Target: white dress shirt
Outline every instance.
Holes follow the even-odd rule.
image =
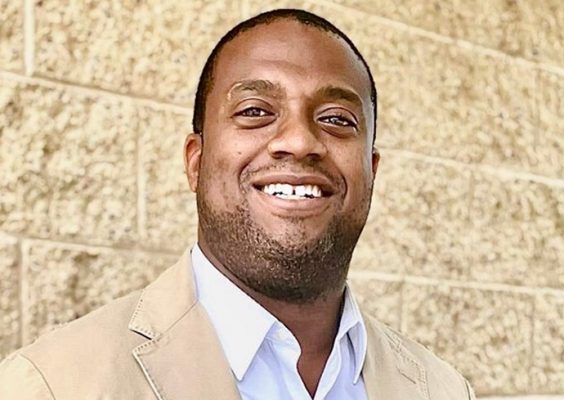
[[[243,400],[312,400],[297,370],[297,365],[301,352],[300,346],[291,332],[270,313],[241,290],[213,266],[196,243],[191,254],[198,299],[207,312],[216,331],[228,362],[236,379],[236,383]],[[357,305],[348,287],[345,293],[345,301],[338,331],[333,347],[322,374],[313,400],[366,400],[366,392],[361,372],[366,352],[366,329]]]

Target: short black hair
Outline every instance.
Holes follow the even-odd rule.
[[[282,19],[288,19],[331,33],[344,40],[363,64],[368,74],[371,87],[371,101],[373,106],[374,116],[374,140],[376,135],[377,101],[377,92],[373,77],[368,64],[350,38],[330,22],[319,16],[303,10],[295,9],[275,9],[257,15],[238,24],[226,33],[219,41],[213,49],[205,63],[199,80],[195,97],[193,120],[192,123],[194,132],[200,134],[203,132],[207,97],[212,88],[213,83],[215,66],[219,55],[224,46],[242,33],[254,27],[270,23]]]

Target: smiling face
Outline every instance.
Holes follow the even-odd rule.
[[[260,25],[242,33],[224,47],[215,65],[213,86],[207,98],[203,138],[192,134],[186,141],[186,166],[191,188],[197,192],[199,219],[199,241],[242,285],[272,298],[295,302],[307,302],[329,293],[342,291],[352,252],[367,218],[378,156],[372,149],[374,118],[367,71],[344,41],[332,34],[288,19]]]

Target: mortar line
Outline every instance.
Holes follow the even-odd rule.
[[[27,255],[26,246],[23,240],[19,239],[20,265],[20,324],[21,322],[20,331],[20,338],[21,346],[26,345],[29,338],[28,325],[27,327],[28,318],[27,314],[28,310],[29,287],[27,279],[28,258]]]
[[[484,46],[464,39],[451,37],[411,25],[407,23],[399,21],[368,12],[355,9],[348,6],[335,3],[330,0],[317,0],[316,3],[340,11],[353,12],[372,19],[385,26],[401,30],[442,43],[452,45],[503,60],[526,66],[532,68],[542,70],[556,74],[560,76],[564,76],[564,68],[549,63],[533,61],[523,57],[511,55],[502,51]]]
[[[564,297],[564,289],[559,289],[541,286],[537,287],[533,287],[514,285],[503,283],[471,281],[462,281],[445,278],[446,279],[432,277],[428,277],[413,275],[399,275],[391,273],[385,273],[373,271],[351,271],[351,277],[369,279],[376,279],[391,282],[399,282],[429,286],[447,286],[453,288],[461,288],[482,290],[507,292],[530,295],[542,294],[546,294],[557,297]]]
[[[35,40],[35,30],[34,7],[34,0],[23,0],[23,25],[24,41],[23,46],[24,70],[26,75],[29,76],[33,75],[34,71]]]
[[[144,161],[142,145],[144,132],[144,129],[137,129],[136,138],[136,155],[137,183],[136,187],[137,191],[137,228],[140,238],[147,238],[146,221],[147,223],[146,212],[146,200],[145,196],[146,192],[146,187],[144,167]]]
[[[122,101],[132,101],[136,104],[147,106],[157,110],[170,111],[180,114],[187,115],[192,115],[192,107],[175,104],[161,100],[156,100],[146,97],[138,95],[122,93],[117,91],[89,86],[84,84],[76,83],[45,77],[39,75],[29,76],[25,76],[12,72],[0,70],[0,77],[4,77],[20,83],[37,85],[52,89],[64,89],[77,94],[93,97],[97,96],[114,97]]]
[[[516,179],[541,183],[548,186],[558,188],[564,188],[564,180],[556,178],[552,178],[531,173],[512,170],[505,167],[496,167],[485,164],[467,163],[447,158],[431,156],[408,150],[398,149],[381,146],[380,149],[383,150],[383,154],[388,153],[394,155],[399,155],[405,158],[416,160],[458,168],[463,167],[474,171],[481,172],[507,180]]]
[[[17,249],[16,260],[18,267],[18,308],[19,314],[18,319],[19,323],[18,342],[18,348],[24,345],[24,336],[23,332],[25,319],[24,318],[24,310],[23,287],[25,276],[24,278],[22,255],[22,244],[21,240],[17,239]]]
[[[37,243],[48,246],[59,246],[69,249],[73,249],[81,251],[96,250],[104,252],[140,252],[150,254],[165,256],[180,256],[183,251],[176,251],[169,249],[162,249],[137,245],[137,244],[128,246],[128,245],[113,244],[113,245],[100,243],[94,244],[79,241],[61,240],[49,239],[31,236],[26,236],[10,233],[10,235],[29,244]]]
[[[475,199],[476,191],[476,178],[475,174],[471,173],[469,174],[468,189],[468,195],[466,201],[466,222],[470,222],[473,209],[473,204]],[[474,255],[474,250],[475,246],[479,246],[479,241],[475,234],[475,230],[470,230],[469,235],[469,240],[465,242],[464,246],[466,247],[467,254]],[[471,272],[467,269],[472,267],[471,266],[467,264],[466,269],[463,273],[468,277]]]
[[[533,296],[531,317],[531,321],[530,344],[530,353],[528,373],[528,387],[533,387],[533,375],[532,371],[534,366],[535,350],[535,346],[534,341],[536,326],[536,319],[535,319],[538,295]]]

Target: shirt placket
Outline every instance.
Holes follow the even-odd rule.
[[[342,363],[341,348],[341,340],[336,341],[329,357],[325,366],[315,395],[314,400],[321,400],[325,399],[330,392],[334,385],[337,379],[340,372]]]
[[[289,397],[293,400],[312,400],[298,372],[297,366],[301,351],[299,344],[292,334],[284,326],[277,326],[271,338],[274,351],[277,355],[280,365],[284,384],[287,389]]]

